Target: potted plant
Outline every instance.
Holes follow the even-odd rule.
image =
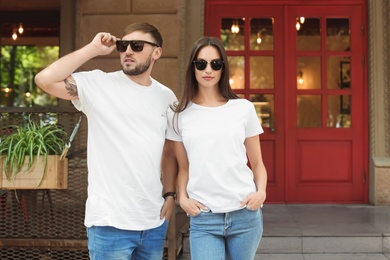
[[[65,131],[56,124],[46,124],[40,120],[39,124],[29,118],[27,124],[23,126],[11,126],[13,130],[11,134],[0,137],[0,164],[2,172],[0,176],[0,189],[63,189],[67,188],[67,159],[60,156],[65,146],[64,138],[68,135]]]

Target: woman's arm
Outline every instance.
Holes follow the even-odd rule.
[[[248,157],[254,177],[254,181],[257,189],[256,193],[250,194],[241,204],[241,206],[247,205],[247,209],[256,209],[262,206],[266,198],[267,174],[265,166],[262,159],[261,149],[260,144],[260,140],[258,135],[252,137],[246,138],[244,145],[245,145]]]
[[[203,205],[197,201],[189,198],[187,191],[187,186],[189,178],[189,163],[186,151],[184,146],[182,142],[175,142],[174,147],[179,169],[178,172],[178,198],[181,206],[184,211],[193,216],[199,214],[201,208],[202,209],[207,210],[207,208]]]

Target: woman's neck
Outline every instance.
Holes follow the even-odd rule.
[[[220,106],[226,103],[228,100],[223,97],[219,91],[199,91],[195,97],[192,101],[193,103],[204,106],[213,107]]]

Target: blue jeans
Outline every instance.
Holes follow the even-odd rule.
[[[123,230],[108,226],[93,226],[87,229],[89,254],[91,260],[161,260],[163,255],[163,251],[168,225],[168,221],[165,221],[161,226],[153,229],[142,231],[135,231]]]
[[[245,208],[240,210],[227,213],[215,213],[202,211],[196,216],[191,216],[190,221],[190,251],[192,260],[202,260],[206,259],[213,260],[224,259],[241,260],[253,260],[261,240],[263,229],[263,219],[261,209],[255,210],[249,210]]]

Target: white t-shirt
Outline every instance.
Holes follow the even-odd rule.
[[[172,123],[173,111],[168,112],[169,124],[167,139],[183,142],[189,161],[189,178],[187,189],[189,197],[199,201],[215,213],[228,212],[240,209],[240,203],[251,193],[256,191],[253,174],[247,163],[246,150],[244,144],[246,138],[261,134],[263,130],[260,124],[253,104],[245,99],[232,99],[222,106],[216,107],[206,107],[191,103]]]
[[[112,226],[120,229],[131,230],[145,230],[160,226],[164,222],[159,217],[161,208],[163,204],[160,164],[167,126],[167,117],[166,112],[170,104],[176,100],[174,93],[168,88],[153,79],[151,86],[146,87],[137,84],[131,80],[121,71],[106,73],[99,70],[81,72],[72,74],[77,84],[79,100],[73,101],[75,107],[87,115],[88,121],[88,196],[86,204],[85,225],[89,227],[94,226]]]

